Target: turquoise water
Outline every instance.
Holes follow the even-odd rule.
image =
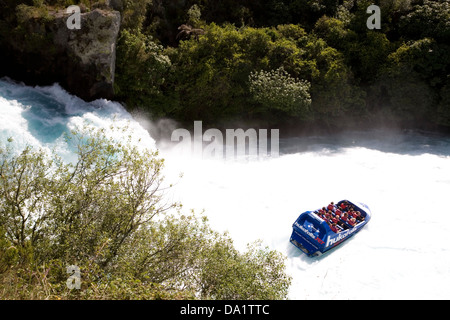
[[[0,129],[0,141],[13,136],[19,150],[26,144],[50,149],[55,148],[63,150],[67,147],[64,140],[64,134],[75,128],[88,124],[98,128],[108,128],[112,125],[119,126],[128,126],[136,139],[143,139],[145,145],[151,148],[155,148],[155,143],[146,130],[142,128],[120,104],[106,100],[99,100],[89,103],[69,94],[56,84],[50,87],[30,87],[4,79],[0,83],[0,119],[2,125]]]

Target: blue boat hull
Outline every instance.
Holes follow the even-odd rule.
[[[371,212],[368,206],[362,203],[354,203],[347,200],[342,200],[335,205],[339,206],[343,202],[347,203],[354,208],[355,211],[359,211],[364,220],[351,227],[349,226],[337,233],[331,230],[330,225],[322,218],[317,215],[317,211],[306,211],[300,215],[293,225],[293,231],[290,240],[290,242],[309,256],[312,257],[318,256],[334,248],[349,239],[363,228],[371,219]]]

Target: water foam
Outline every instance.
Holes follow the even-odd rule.
[[[4,78],[0,83],[0,120],[2,124],[0,128],[0,141],[5,141],[10,137],[14,137],[16,148],[21,149],[26,145],[37,147],[60,150],[63,154],[70,152],[64,138],[64,134],[88,124],[97,128],[105,129],[105,135],[118,140],[125,139],[131,134],[133,144],[151,149],[156,147],[154,140],[146,130],[140,126],[126,110],[119,103],[101,99],[88,103],[75,96],[69,94],[57,84],[47,87],[29,87]],[[118,132],[111,129],[112,126],[121,128],[128,127],[126,132]]]
[[[447,222],[449,211],[446,203],[450,192],[450,140],[445,137],[408,133],[380,133],[351,134],[345,137],[319,137],[297,138],[280,141],[281,157],[252,161],[240,161],[205,159],[179,155],[169,148],[163,148],[160,153],[166,160],[166,181],[177,183],[171,195],[174,199],[181,201],[186,209],[205,210],[213,228],[219,231],[228,231],[239,249],[244,249],[247,243],[260,239],[272,249],[279,250],[288,257],[287,268],[293,279],[289,297],[295,299],[449,299],[450,295],[447,287],[450,282],[450,226]],[[96,126],[106,128],[115,122],[121,125],[128,124],[136,136],[135,141],[140,147],[155,148],[155,140],[117,103],[103,100],[87,103],[69,94],[56,85],[43,88],[32,88],[3,79],[0,83],[0,140],[2,144],[11,135],[19,146],[26,144],[51,148],[58,147],[71,155],[62,138],[64,132],[89,121]],[[367,203],[373,211],[373,218],[364,230],[336,250],[320,258],[308,258],[288,242],[292,224],[300,213],[343,198]],[[179,180],[179,172],[185,176]]]

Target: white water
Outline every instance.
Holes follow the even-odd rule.
[[[414,133],[391,133],[380,131],[368,133],[350,133],[339,138],[321,137],[281,140],[279,158],[245,161],[231,161],[200,159],[182,156],[167,148],[160,150],[165,159],[167,181],[177,182],[173,197],[182,202],[185,209],[205,210],[213,228],[219,231],[228,231],[238,247],[244,249],[247,243],[261,238],[266,246],[280,251],[287,256],[287,271],[293,278],[289,298],[294,299],[449,299],[450,273],[450,138]],[[101,100],[90,104],[66,93],[58,86],[43,88],[31,88],[0,80],[0,144],[12,136],[19,147],[28,144],[51,148],[56,147],[63,152],[70,153],[61,137],[62,133],[88,119],[97,126],[109,127],[114,115],[119,123],[130,123],[131,128],[142,141],[141,145],[155,148],[155,141],[119,104]],[[374,217],[363,230],[337,249],[319,258],[308,258],[289,243],[292,224],[300,213],[344,198],[369,204]],[[185,175],[182,179],[178,178],[180,171]]]

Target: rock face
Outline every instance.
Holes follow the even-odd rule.
[[[120,13],[117,11],[110,11],[95,9],[94,11],[81,14],[81,29],[77,29],[69,30],[66,25],[67,14],[58,20],[64,25],[57,28],[54,40],[55,45],[63,49],[69,57],[67,69],[67,77],[66,82],[69,89],[80,96],[87,99],[104,98],[112,98],[114,81],[116,50],[116,43],[120,27]]]
[[[2,54],[3,65],[7,60],[6,75],[32,84],[45,85],[58,82],[69,92],[89,101],[100,98],[112,99],[114,92],[114,81],[116,46],[120,28],[120,12],[108,9],[96,9],[89,12],[81,13],[80,29],[68,29],[67,20],[73,13],[68,14],[65,10],[53,12],[47,11],[44,16],[28,14],[25,19],[19,20],[19,26],[15,30],[15,36],[6,40],[7,53]]]

